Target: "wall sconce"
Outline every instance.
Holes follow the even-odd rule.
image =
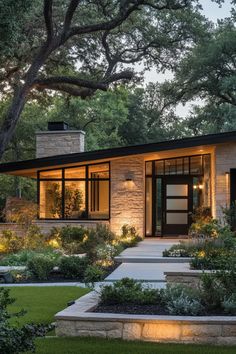
[[[193,189],[195,190],[200,189],[198,190],[203,190],[204,187],[203,184],[196,184],[198,185],[193,185]]]
[[[135,185],[133,179],[133,174],[131,173],[127,173],[125,177],[125,183],[124,181],[125,188],[130,190],[134,188]]]

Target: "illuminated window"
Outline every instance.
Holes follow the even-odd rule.
[[[110,190],[109,167],[109,163],[98,164],[82,166],[78,166],[71,168],[64,168],[55,170],[43,171],[39,171],[39,217],[43,219],[72,219],[76,220],[83,219],[99,219],[103,220],[109,219],[109,194]]]

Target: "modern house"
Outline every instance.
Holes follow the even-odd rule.
[[[113,231],[118,233],[123,224],[134,225],[142,236],[159,236],[182,235],[187,234],[191,221],[191,213],[195,207],[201,206],[210,208],[213,217],[221,218],[221,206],[230,205],[236,198],[236,131],[160,142],[148,144],[91,151],[84,151],[84,132],[80,131],[69,130],[67,124],[62,122],[55,122],[48,125],[48,131],[36,132],[36,146],[37,154],[35,159],[1,164],[0,169],[1,173],[37,179],[39,212],[40,224],[52,226],[66,224],[78,224],[90,226],[99,222],[108,223]]]

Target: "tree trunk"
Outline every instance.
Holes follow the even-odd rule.
[[[15,90],[12,102],[9,108],[2,125],[0,132],[0,160],[3,155],[8,144],[12,138],[17,124],[23,109],[26,103],[28,94],[29,93],[41,67],[43,66],[46,60],[57,44],[52,42],[51,43],[47,43],[42,46],[25,76],[24,84],[18,86]]]

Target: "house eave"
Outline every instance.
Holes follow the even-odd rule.
[[[139,145],[122,147],[77,153],[39,158],[29,160],[6,163],[0,164],[0,173],[19,175],[24,176],[29,170],[34,171],[42,169],[57,167],[78,163],[84,163],[94,161],[110,159],[134,155],[145,154],[149,153],[189,148],[205,145],[213,145],[230,142],[236,142],[236,131],[205,135],[201,136],[186,138]]]

